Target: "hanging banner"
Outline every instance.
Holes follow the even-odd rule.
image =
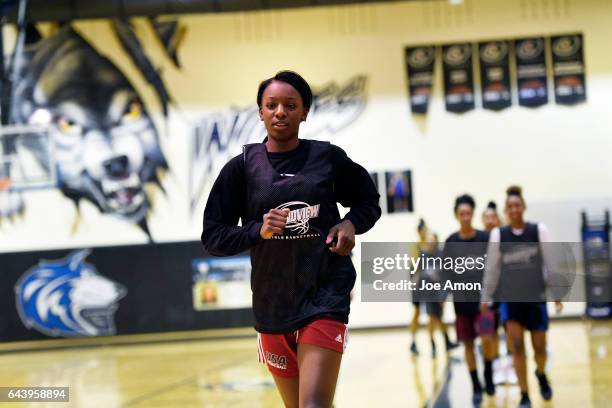
[[[409,88],[411,111],[418,114],[426,114],[432,90],[434,65],[435,65],[435,54],[436,48],[433,46],[421,46],[419,47],[409,47],[405,48],[405,58],[407,77]]]
[[[555,92],[555,100],[557,104],[570,105],[586,101],[585,76],[585,69],[583,55],[583,38],[581,34],[570,34],[572,35],[555,36],[551,38]]]
[[[511,88],[509,62],[509,47],[507,41],[491,41],[487,42],[479,43],[480,73],[482,93],[482,100],[483,108],[498,111],[510,107],[512,103],[511,96]]]
[[[458,113],[462,113],[474,109],[474,86],[473,75],[472,46],[470,43],[443,45],[444,84],[445,88],[445,103],[447,111]]]
[[[525,39],[520,39],[515,41],[515,54],[517,73],[517,85],[519,101],[519,105],[529,107],[537,107],[546,104],[548,100],[547,73],[544,38],[529,38]]]

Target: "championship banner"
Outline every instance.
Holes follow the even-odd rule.
[[[510,107],[512,103],[509,61],[509,46],[507,41],[491,41],[487,42],[479,43],[480,73],[482,93],[482,100],[483,108],[498,111]]]
[[[405,50],[405,57],[407,77],[409,88],[411,111],[418,114],[426,114],[428,109],[429,100],[432,92],[433,76],[435,61],[436,48],[433,46],[423,46],[419,47],[407,47]]]
[[[557,104],[570,105],[586,101],[585,76],[585,69],[583,55],[583,38],[581,34],[570,34],[572,35],[555,36],[551,38],[555,92],[555,100]]]
[[[445,85],[445,103],[447,111],[458,113],[462,113],[474,109],[474,86],[473,75],[472,46],[470,43],[443,45],[444,87]]]
[[[536,107],[546,104],[548,100],[547,73],[544,38],[539,37],[516,40],[514,45],[517,73],[517,83],[519,102],[519,106]]]

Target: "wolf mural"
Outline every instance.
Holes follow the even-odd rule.
[[[57,186],[78,207],[80,200],[90,201],[103,213],[112,215],[138,225],[149,235],[146,218],[151,201],[144,187],[145,183],[154,182],[161,188],[158,171],[169,168],[160,146],[158,132],[139,95],[124,74],[108,59],[103,56],[71,27],[65,26],[55,34],[26,46],[20,79],[15,85],[11,114],[11,124],[35,124],[48,126],[54,144]],[[14,211],[20,211],[23,201],[13,199]],[[12,209],[0,208],[0,215],[10,214]],[[36,151],[36,146],[26,147]],[[0,205],[10,200],[0,200]]]
[[[159,176],[168,169],[166,157],[161,149],[158,131],[139,94],[124,74],[74,29],[67,24],[50,36],[28,40],[14,87],[10,113],[11,124],[41,125],[48,128],[54,147],[56,187],[75,204],[77,215],[81,199],[93,203],[102,214],[118,217],[141,228],[151,240],[147,220],[153,201],[144,185],[151,184],[164,191]],[[197,203],[201,203],[221,167],[247,143],[262,139],[266,132],[258,117],[256,105],[205,114],[193,122],[192,153],[181,165],[189,166],[188,195],[192,217]],[[334,81],[316,89],[304,136],[314,138],[326,138],[353,124],[361,115],[367,103],[367,77],[361,74],[340,83]],[[160,76],[146,56],[129,22],[114,22],[115,32],[125,52],[145,80],[156,92],[164,115],[171,99]],[[25,203],[18,189],[7,190],[3,185],[3,170],[0,165],[0,220],[24,212]],[[19,143],[16,148],[29,151],[30,156],[40,157],[43,165],[44,148],[35,142]]]
[[[52,337],[106,336],[115,334],[114,314],[118,307],[118,301],[128,293],[124,286],[99,274],[95,266],[84,261],[90,253],[89,249],[70,253],[65,259],[54,261],[42,261],[24,273],[15,286],[16,304],[21,320],[26,327],[35,329],[40,332]]]

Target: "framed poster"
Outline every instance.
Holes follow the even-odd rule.
[[[411,170],[405,170],[403,171],[398,171],[386,172],[385,177],[386,184],[387,208],[387,213],[408,212],[413,212],[413,198],[411,178]]]

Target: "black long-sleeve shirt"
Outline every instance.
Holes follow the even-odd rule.
[[[238,226],[246,195],[246,184],[244,166],[244,156],[240,154],[229,161],[222,169],[213,186],[204,212],[202,242],[206,250],[212,255],[223,256],[236,254],[247,250],[262,240],[260,233],[262,220],[249,222],[242,226]],[[350,211],[343,218],[352,222],[358,235],[368,231],[380,217],[379,194],[367,171],[361,166],[351,160],[341,148],[332,145],[332,164],[334,168],[334,190],[336,201],[346,207],[350,207]],[[289,175],[297,173],[304,165],[308,156],[308,143],[300,142],[298,147],[289,152],[275,153],[267,153],[272,166],[280,173]]]

